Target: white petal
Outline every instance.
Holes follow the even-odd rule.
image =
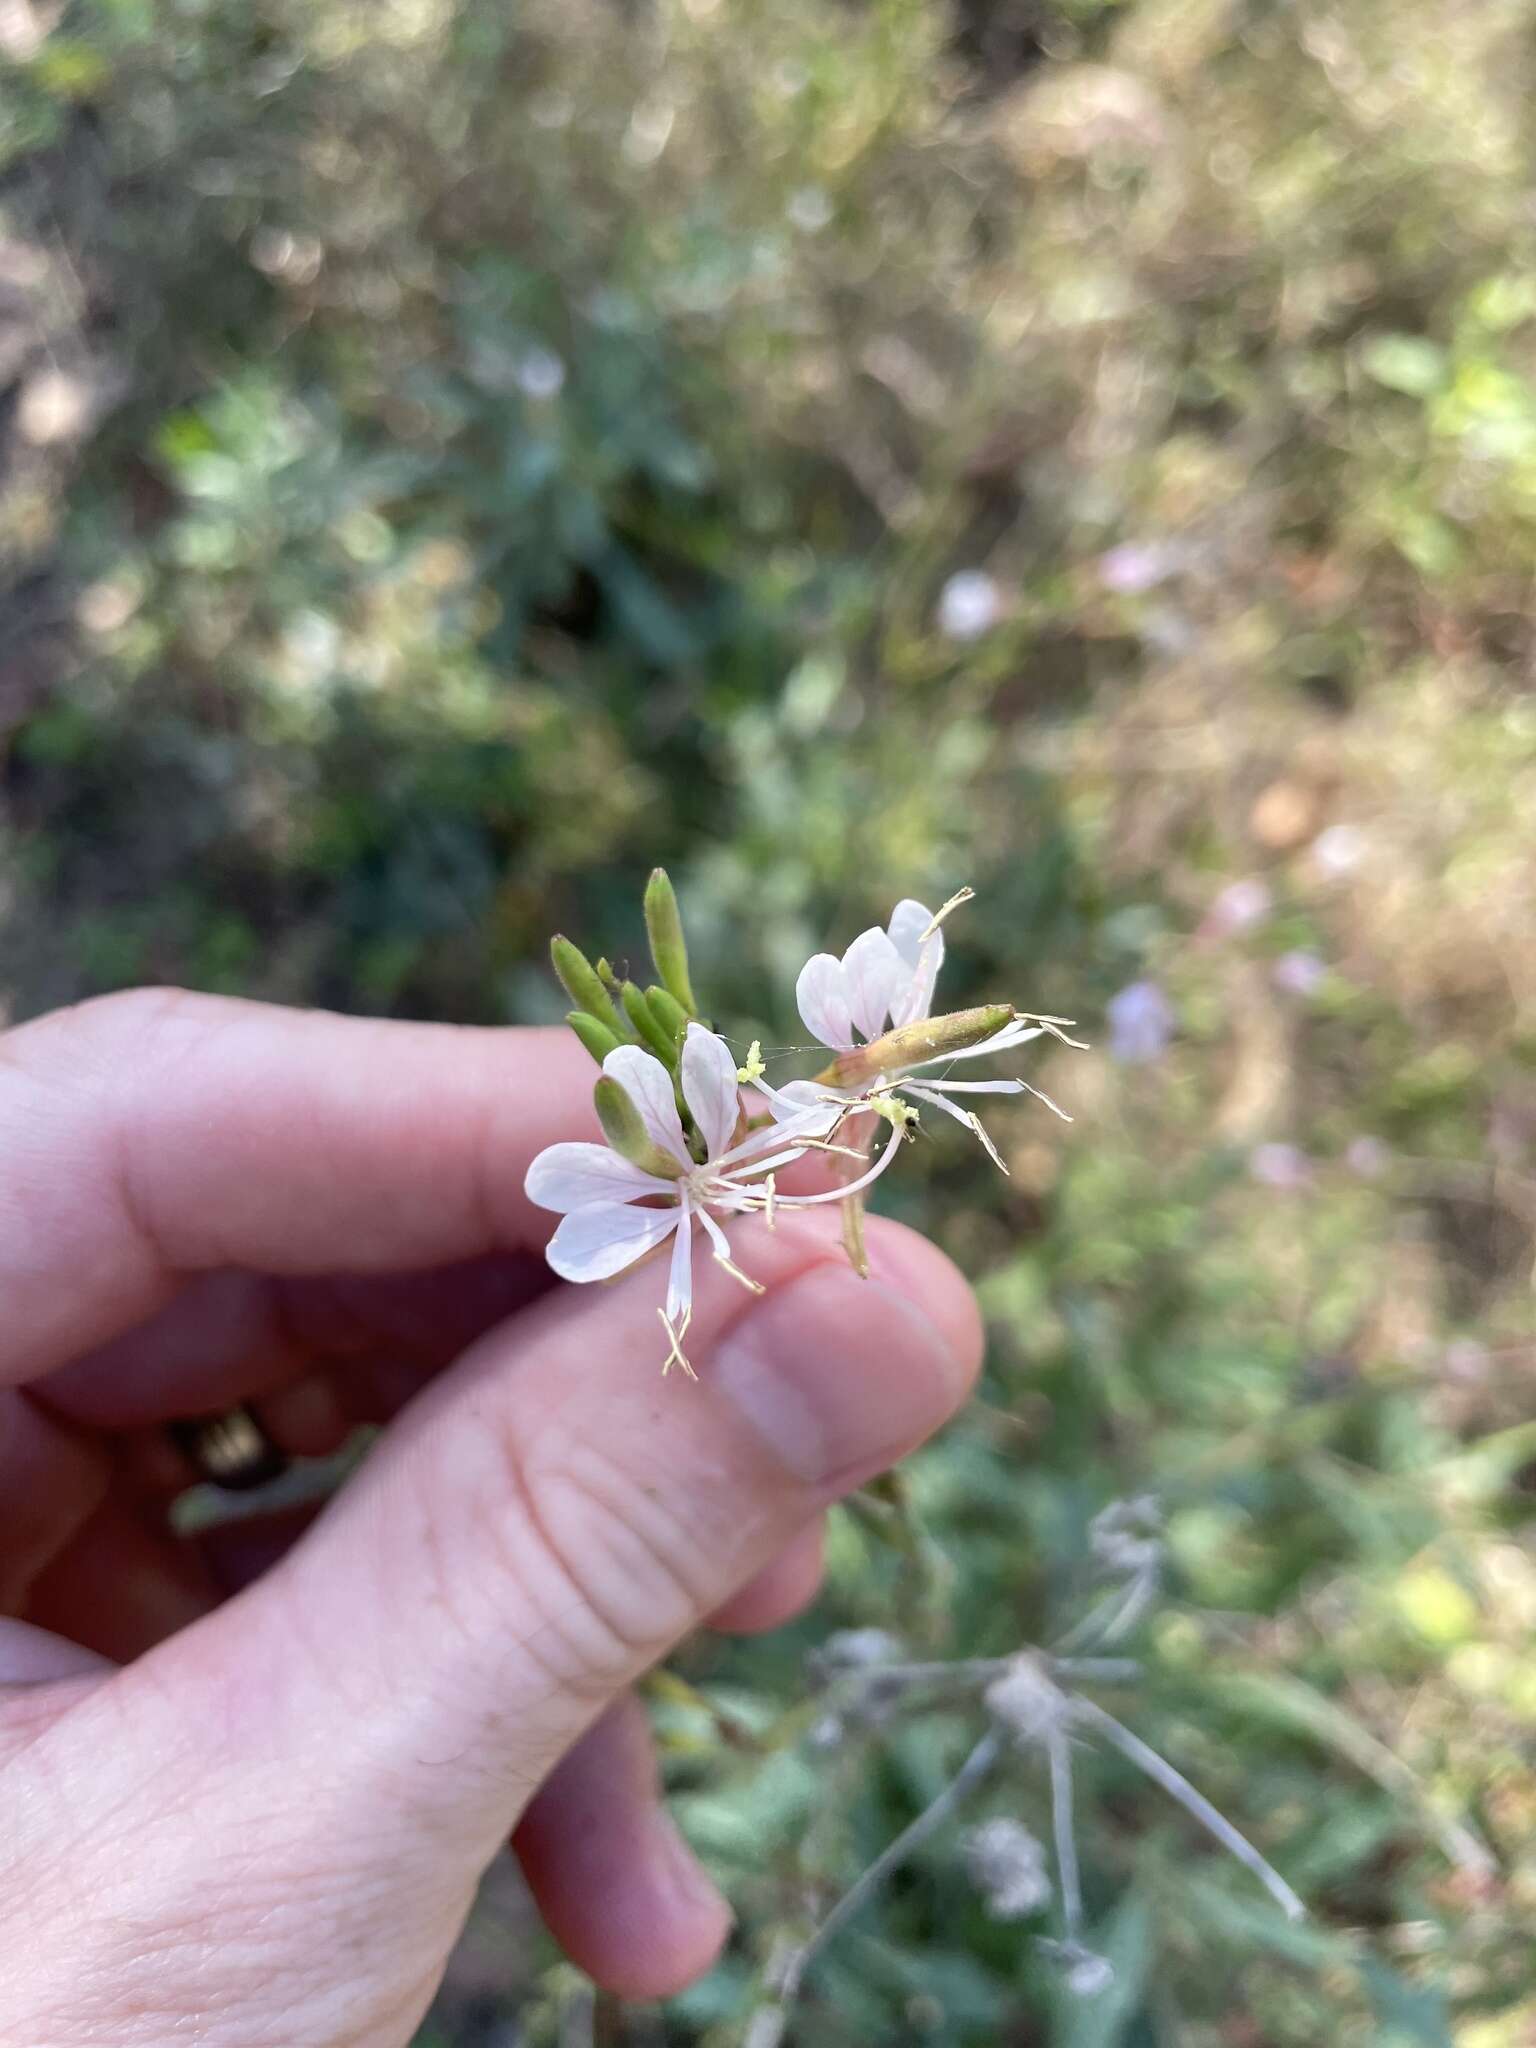
[[[548,1263],[561,1278],[576,1282],[596,1281],[620,1272],[660,1242],[678,1225],[680,1209],[647,1209],[616,1203],[586,1207],[564,1217],[545,1251]]]
[[[623,1045],[610,1052],[603,1062],[603,1072],[617,1081],[631,1100],[651,1141],[687,1167],[693,1164],[686,1145],[670,1075],[658,1058],[635,1045]]]
[[[760,1082],[754,1085],[770,1110],[776,1127],[750,1133],[744,1141],[714,1163],[722,1166],[752,1155],[762,1145],[778,1145],[793,1137],[826,1137],[846,1113],[847,1102],[840,1092],[827,1090],[810,1081],[794,1081],[780,1091]]]
[[[564,1141],[546,1148],[532,1161],[525,1178],[525,1193],[537,1206],[563,1213],[601,1203],[609,1204],[633,1201],[644,1195],[670,1191],[672,1184],[631,1164],[604,1144]]]
[[[753,1185],[752,1176],[760,1177],[798,1160],[806,1155],[807,1148],[801,1144],[743,1163],[731,1173],[723,1173],[709,1183],[711,1189],[724,1189],[734,1193],[743,1188],[749,1188]]]
[[[729,1146],[739,1114],[739,1100],[736,1059],[723,1039],[695,1022],[689,1022],[681,1058],[681,1077],[684,1099],[705,1141],[707,1158],[714,1159]]]
[[[847,990],[841,963],[831,955],[823,953],[812,957],[801,971],[796,983],[796,1002],[803,1023],[815,1038],[833,1050],[849,1050],[853,1047],[854,1037]]]
[[[972,1046],[943,1054],[916,1064],[920,1066],[929,1066],[953,1060],[978,1058],[1009,1050],[1043,1035],[1043,1027],[1028,1024],[1026,1020],[1015,1018],[989,1038]]]
[[[874,926],[859,935],[848,948],[841,961],[852,1023],[867,1041],[880,1037],[894,1001],[906,988],[909,978],[899,953],[885,932]]]
[[[924,1077],[922,1087],[924,1092],[1012,1094],[1031,1092],[1028,1085],[1017,1079],[1004,1079],[992,1081],[935,1081]]]
[[[994,1163],[1006,1174],[1009,1170],[989,1135],[974,1112],[966,1109],[925,1087],[909,1087],[905,1093],[943,1110],[968,1129],[981,1143]]]
[[[844,1200],[850,1195],[861,1192],[882,1174],[895,1157],[904,1142],[902,1130],[892,1125],[891,1137],[873,1165],[854,1180],[829,1190],[802,1196],[781,1194],[777,1199],[777,1206],[788,1209],[796,1209]]]
[[[942,929],[935,930],[924,940],[923,935],[932,921],[932,912],[913,899],[903,899],[894,909],[888,927],[888,937],[908,970],[907,985],[892,1004],[892,1027],[923,1020],[930,1014],[937,977],[946,954]]]
[[[685,1197],[679,1213],[679,1221],[670,1268],[666,1307],[667,1319],[675,1325],[690,1311],[692,1294],[691,1284],[692,1264],[693,1218]]]
[[[925,942],[923,936],[932,922],[933,914],[927,907],[913,899],[903,899],[895,906],[888,924],[887,933],[898,954],[908,967],[916,967]],[[931,944],[937,938],[942,946],[942,933],[936,931],[926,943]]]

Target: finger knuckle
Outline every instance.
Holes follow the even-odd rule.
[[[518,1610],[527,1618],[521,1648],[552,1686],[584,1700],[603,1697],[655,1659],[718,1601],[709,1559],[693,1539],[685,1505],[667,1488],[652,1485],[602,1446],[579,1434],[550,1427],[527,1436],[515,1429],[496,1433],[497,1501],[487,1512],[502,1576],[513,1583]]]

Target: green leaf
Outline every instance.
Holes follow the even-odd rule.
[[[1058,2038],[1064,2048],[1115,2048],[1137,2015],[1153,1961],[1151,1914],[1145,1900],[1133,1894],[1125,1900],[1101,1934],[1089,1944],[1112,1964],[1114,1979],[1095,1999],[1076,1998],[1062,1989],[1062,2009]]]
[[[1445,1994],[1438,1988],[1413,1984],[1389,1966],[1372,1957],[1361,1961],[1360,1974],[1378,2018],[1387,2030],[1389,2040],[1420,2044],[1420,2048],[1453,2048]]]
[[[1365,347],[1361,360],[1366,372],[1379,384],[1410,396],[1427,397],[1443,387],[1447,373],[1447,359],[1443,350],[1425,337],[1396,333],[1379,336]]]

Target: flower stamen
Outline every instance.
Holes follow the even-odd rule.
[[[967,884],[954,893],[931,918],[919,937],[919,944],[925,944],[936,934],[947,917],[956,909],[973,900],[977,892]]]
[[[682,1343],[692,1319],[691,1305],[684,1310],[675,1326],[663,1307],[658,1307],[657,1312],[669,1342],[669,1352],[663,1363],[662,1372],[664,1377],[669,1373],[673,1364],[679,1365],[688,1379],[697,1380],[697,1374],[682,1348]]]

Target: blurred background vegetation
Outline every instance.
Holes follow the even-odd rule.
[[[959,1131],[930,1131],[890,1196],[976,1277],[992,1330],[983,1398],[909,1473],[935,1552],[912,1568],[845,1518],[821,1607],[772,1643],[699,1645],[681,1668],[743,1727],[804,1696],[806,1652],[832,1628],[893,1621],[928,1655],[993,1653],[1060,1634],[1084,1610],[1090,1520],[1111,1498],[1155,1493],[1167,1517],[1166,1596],[1138,1633],[1146,1677],[1116,1709],[1201,1784],[1304,1892],[1314,1917],[1292,1930],[1161,1796],[1107,1757],[1078,1761],[1088,1916],[1118,1975],[1108,1995],[1073,1998],[1027,1924],[990,1922],[944,1832],[817,1965],[788,2040],[1187,2048],[1536,2042],[1536,1422],[1533,1418],[1536,656],[1536,6],[1513,0],[345,0],[0,0],[0,1006],[14,1016],[146,978],[385,1014],[528,1022],[559,1013],[543,950],[551,929],[638,954],[639,882],[662,859],[682,890],[701,980],[726,1028],[793,1046],[792,971],[913,894],[981,893],[953,922],[948,990],[1076,1016],[1096,1048],[1027,1069],[1075,1113],[996,1112],[1006,1182]],[[709,1981],[662,2012],[598,2014],[607,2042],[734,2042],[772,1931],[846,1883],[943,1782],[977,1734],[962,1707],[759,1757],[668,1704],[683,1818],[736,1899],[744,1930]],[[585,2008],[497,1880],[422,2041],[436,2048],[583,2039]],[[1041,1823],[1041,1773],[1021,1759],[976,1806]]]

